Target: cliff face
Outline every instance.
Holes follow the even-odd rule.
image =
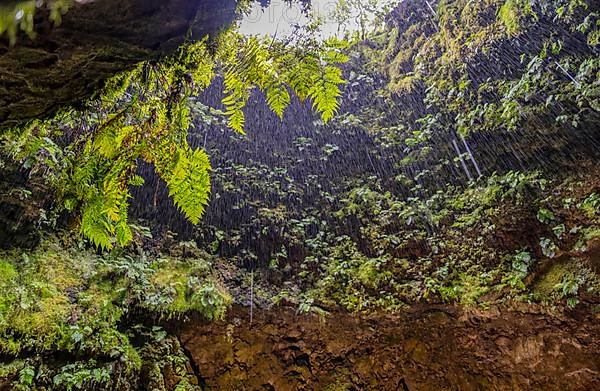
[[[245,312],[233,310],[225,321],[208,324],[193,322],[184,325],[180,334],[181,343],[197,369],[197,374],[207,389],[272,390],[449,390],[591,390],[600,387],[598,345],[598,319],[575,313],[564,316],[549,316],[534,306],[523,305],[515,309],[464,310],[454,306],[414,306],[402,315],[371,315],[366,317],[339,313],[320,319],[313,315],[299,315],[291,309],[272,312],[258,312],[251,325]]]
[[[50,20],[49,9],[41,8],[36,12],[34,28],[36,38],[32,39],[23,33],[17,37],[16,45],[11,46],[7,37],[0,38],[0,128],[17,124],[35,118],[47,116],[63,106],[78,103],[90,96],[102,80],[141,61],[155,58],[173,51],[190,33],[192,38],[198,38],[215,32],[232,22],[235,15],[236,0],[191,0],[97,0],[92,2],[75,2],[62,18],[62,23],[56,27]]]

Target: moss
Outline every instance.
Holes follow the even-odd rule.
[[[356,277],[364,286],[375,289],[379,286],[382,281],[386,279],[390,273],[388,272],[381,271],[381,262],[377,259],[369,259],[360,265],[357,272]]]
[[[154,262],[117,254],[101,258],[92,252],[84,251],[76,252],[63,248],[55,238],[50,238],[38,249],[25,255],[15,252],[0,252],[0,262],[2,295],[0,295],[0,352],[18,357],[26,350],[39,352],[38,357],[48,375],[34,382],[49,380],[56,386],[67,387],[77,379],[85,384],[96,382],[96,376],[117,389],[129,389],[138,377],[143,365],[142,355],[132,341],[145,343],[138,329],[122,325],[123,315],[136,309],[143,309],[157,315],[180,316],[191,311],[197,311],[209,319],[222,317],[231,302],[231,296],[214,280],[209,262],[166,258]],[[90,358],[87,362],[71,362],[64,366],[57,366],[55,352]],[[0,368],[0,378],[17,374],[18,370],[6,364]],[[178,389],[192,389],[192,379],[182,376]],[[98,367],[95,362],[105,362],[109,357],[115,362]],[[185,366],[178,366],[180,373]],[[183,353],[176,357],[186,357]]]
[[[140,370],[142,366],[142,358],[140,354],[137,349],[130,344],[128,338],[126,341],[127,343],[123,345],[122,350],[123,350],[122,355],[123,359],[121,360],[127,364],[126,368],[127,374],[132,374]]]
[[[477,274],[470,274],[470,272],[460,273],[456,279],[448,281],[444,281],[443,284],[436,286],[432,286],[433,290],[438,292],[444,301],[453,302],[459,302],[464,305],[468,306],[477,304],[479,298],[489,292],[491,288],[490,282],[483,277]]]
[[[16,270],[12,264],[6,261],[2,260],[0,260],[0,285],[6,284],[7,283],[15,279],[18,275]]]
[[[10,296],[5,296],[2,301],[4,305],[1,304],[3,321],[0,328],[0,335],[4,334],[0,339],[0,350],[9,353],[17,353],[23,348],[50,349],[56,346],[58,342],[64,339],[62,326],[66,322],[72,309],[72,305],[66,296],[58,293],[51,288],[45,287],[37,292],[25,291],[28,296],[10,300]],[[18,336],[18,340],[13,340],[12,335]],[[40,296],[39,291],[45,294]]]
[[[570,259],[561,260],[550,267],[548,271],[541,276],[534,285],[532,291],[534,295],[538,295],[543,299],[550,298],[553,294],[557,292],[557,287],[563,280],[567,276],[573,272],[574,267],[578,268],[574,261]]]
[[[84,284],[84,276],[95,256],[89,253],[87,257],[65,251],[54,241],[45,241],[38,250],[29,254],[18,254],[14,252],[6,252],[1,255],[5,260],[0,263],[2,279],[3,294],[0,298],[0,350],[14,354],[26,348],[41,350],[50,350],[58,348],[71,348],[70,333],[67,323],[73,314],[77,313],[77,307],[70,295],[73,291]],[[12,266],[19,264],[19,270]]]
[[[461,285],[460,299],[461,303],[468,305],[472,305],[477,303],[478,299],[482,296],[486,294],[490,291],[490,282],[485,280],[486,279],[478,275],[463,274],[460,281]]]
[[[346,391],[354,389],[352,383],[344,380],[336,380],[335,382],[330,384],[324,388],[324,391]]]
[[[198,390],[201,388],[196,385],[198,382],[194,375],[190,370],[189,359],[185,354],[177,338],[169,336],[165,338],[157,338],[145,345],[141,351],[143,362],[143,371],[147,380],[147,384],[142,384],[144,389],[163,390],[167,390],[166,384],[171,384],[171,389],[180,390]]]
[[[73,255],[63,251],[59,253],[57,249],[48,249],[37,258],[37,275],[48,281],[59,291],[64,292],[68,289],[77,287],[83,285],[83,274],[92,262],[93,257],[90,256],[88,259],[77,257],[73,257]]]
[[[36,336],[42,339],[51,338],[61,324],[66,321],[71,308],[69,301],[65,296],[58,295],[45,298],[38,297],[33,299],[38,303],[30,309],[32,310],[16,310],[11,320],[11,328],[12,330],[25,336]]]
[[[156,310],[166,313],[171,316],[176,316],[191,311],[199,312],[209,319],[213,319],[222,317],[232,300],[227,291],[214,281],[209,271],[210,267],[208,262],[200,260],[179,260],[172,258],[165,258],[155,262],[152,266],[155,272],[150,279],[156,293],[162,292],[171,298],[172,300],[157,304],[151,303],[150,306]]]
[[[582,231],[582,236],[583,240],[587,241],[591,241],[592,240],[600,237],[600,226],[593,226],[585,228]]]

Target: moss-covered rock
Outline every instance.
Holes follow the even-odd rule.
[[[206,319],[216,319],[223,316],[231,301],[230,296],[215,277],[209,259],[182,259],[171,257],[149,257],[123,253],[101,256],[64,237],[66,246],[55,236],[44,240],[36,250],[25,253],[17,250],[0,252],[0,352],[4,355],[0,362],[0,381],[6,381],[17,387],[23,377],[19,373],[26,366],[36,373],[30,384],[39,387],[51,385],[60,389],[76,383],[86,387],[97,385],[104,389],[136,389],[142,372],[155,367],[163,374],[166,390],[179,389],[196,389],[197,381],[176,340],[170,339],[164,340],[167,335],[158,325],[149,329],[141,324],[146,319],[181,317],[197,312]],[[31,358],[31,351],[39,353]],[[144,314],[137,318],[133,314]]]

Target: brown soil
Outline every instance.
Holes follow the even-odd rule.
[[[549,314],[539,307],[524,305],[486,310],[466,310],[450,306],[429,305],[412,309],[401,315],[380,315],[364,317],[338,312],[323,318],[313,315],[298,315],[291,308],[256,312],[251,325],[247,312],[239,308],[232,311],[227,320],[210,324],[194,321],[184,325],[180,334],[182,343],[192,359],[206,389],[219,390],[600,390],[600,315],[579,311],[565,315]]]

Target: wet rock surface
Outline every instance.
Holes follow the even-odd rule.
[[[42,193],[42,189],[36,188],[34,183],[30,183],[30,179],[23,171],[11,164],[4,165],[3,175],[0,179],[0,249],[4,249],[20,247],[29,249],[35,247],[39,243],[40,235],[37,224],[40,219],[40,209],[43,205],[45,200],[41,197],[37,197],[38,194]],[[33,189],[37,190],[35,199],[30,198],[30,194]],[[4,156],[0,154],[0,162],[3,162]]]
[[[206,389],[219,390],[517,390],[600,390],[600,320],[597,314],[579,312],[566,315],[549,315],[539,307],[520,305],[516,307],[485,310],[465,310],[449,306],[431,305],[413,308],[404,314],[361,317],[337,312],[325,318],[312,315],[298,315],[292,310],[256,311],[251,325],[247,313],[239,309],[233,312],[226,321],[214,324],[188,323],[181,332],[182,344],[197,366]]]
[[[99,0],[92,2],[77,3],[63,16],[61,25],[56,26],[48,20],[48,15],[41,11],[36,15],[35,40],[22,33],[14,47],[10,46],[6,37],[0,37],[0,128],[21,123],[25,121],[50,115],[63,106],[85,101],[105,79],[142,61],[152,59],[171,52],[186,38],[199,38],[217,31],[230,23],[234,19],[236,2],[232,0],[221,1],[205,0],[188,1],[184,0],[152,1],[130,0],[125,1],[109,0]]]

